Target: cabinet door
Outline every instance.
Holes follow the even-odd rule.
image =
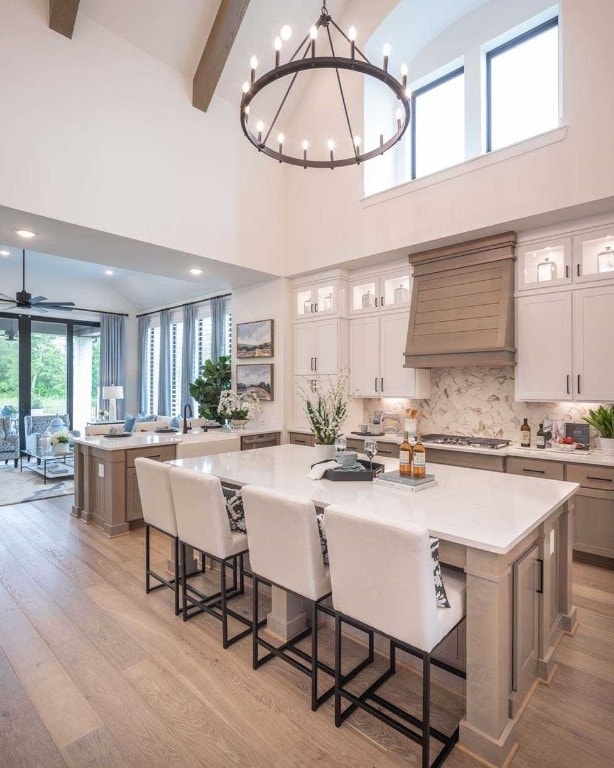
[[[380,283],[380,306],[382,310],[398,310],[404,308],[409,308],[411,297],[411,281],[409,267],[393,273],[384,274],[381,278]]]
[[[514,618],[513,657],[513,689],[518,691],[528,676],[534,671],[538,656],[538,586],[538,571],[537,564],[539,546],[535,546],[513,565],[514,590],[513,609]]]
[[[614,231],[612,225],[604,229],[593,230],[573,238],[574,262],[574,283],[602,280],[612,280],[614,276]]]
[[[333,375],[338,373],[339,362],[338,357],[338,322],[335,318],[331,320],[321,321],[313,324],[315,370],[316,374]]]
[[[294,331],[294,345],[295,375],[307,375],[315,373],[315,336],[314,323],[307,322],[302,324],[295,324]]]
[[[309,286],[302,286],[294,290],[294,312],[296,318],[304,318],[312,316],[315,312],[315,305],[314,290]]]
[[[382,315],[380,319],[380,393],[385,397],[415,397],[416,375],[415,369],[404,368],[404,355],[408,326],[408,316],[406,312],[401,314]]]
[[[358,318],[351,321],[350,346],[350,367],[352,378],[352,389],[359,397],[375,397],[379,395],[379,377],[380,334],[379,317],[370,316]]]
[[[545,288],[558,285],[571,283],[571,238],[564,238],[545,242],[521,245],[517,248],[517,287],[519,291],[529,288]]]
[[[573,296],[574,322],[574,387],[575,399],[589,402],[602,401],[614,401],[614,313],[614,285],[575,291]]]
[[[572,368],[572,333],[571,292],[567,292],[518,298],[516,305],[517,359],[516,372],[516,400],[521,401],[531,400],[545,402],[570,400],[572,396],[571,382]]]
[[[575,512],[573,550],[607,558],[614,559],[614,493],[582,488],[575,497]]]
[[[128,521],[133,521],[142,519],[143,515],[135,467],[127,467],[126,472],[126,517]]]

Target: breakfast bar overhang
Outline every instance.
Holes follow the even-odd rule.
[[[383,521],[405,520],[428,528],[431,535],[439,538],[442,562],[464,570],[467,582],[466,661],[466,713],[460,727],[460,746],[493,765],[503,767],[515,748],[515,727],[522,705],[532,692],[536,680],[548,680],[554,669],[553,655],[561,634],[574,632],[576,622],[571,589],[571,557],[573,500],[578,484],[432,464],[428,468],[436,475],[437,485],[415,494],[363,482],[310,481],[306,476],[314,452],[306,447],[287,445],[244,453],[237,452],[173,461],[173,465],[218,476],[225,483],[240,487],[250,483],[312,500],[319,509],[334,503],[346,506],[356,514]],[[290,637],[302,628],[301,605],[273,594],[273,619]],[[396,468],[395,460],[382,459],[387,471]]]

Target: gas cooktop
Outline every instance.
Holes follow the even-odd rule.
[[[512,441],[498,438],[485,438],[465,436],[438,434],[429,434],[421,436],[424,442],[444,445],[479,448],[487,448],[495,450],[508,446]]]

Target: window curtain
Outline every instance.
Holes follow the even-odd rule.
[[[138,363],[137,381],[138,391],[138,412],[142,414],[147,414],[147,378],[146,374],[147,368],[147,337],[149,326],[149,316],[142,316],[138,318],[138,348],[139,352]]]
[[[182,387],[181,400],[182,406],[189,404],[194,408],[194,401],[190,393],[189,385],[193,381],[195,364],[195,354],[196,338],[195,340],[196,327],[197,307],[193,304],[188,304],[183,307],[183,331],[182,354]]]
[[[212,321],[211,326],[211,360],[215,362],[226,352],[225,347],[225,310],[226,302],[225,298],[216,297],[211,300],[211,317]]]
[[[125,386],[125,318],[119,315],[102,313],[101,317],[100,332],[100,383],[99,406],[102,410],[108,408],[108,401],[102,399],[102,386]],[[124,418],[124,399],[119,399],[116,404],[118,418]]]
[[[159,376],[158,399],[158,415],[173,416],[170,412],[171,404],[171,362],[170,339],[170,313],[167,309],[160,312],[160,355]]]

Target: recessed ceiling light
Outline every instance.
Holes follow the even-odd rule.
[[[109,276],[113,276],[114,274],[113,270],[108,269],[106,270],[105,271],[105,275]]]
[[[16,230],[15,233],[21,237],[28,239],[32,238],[36,236],[36,233],[26,230]]]
[[[197,268],[193,268],[195,269],[190,269],[189,271],[191,275],[198,276],[202,274],[202,270]]]
[[[5,257],[10,256],[10,252],[7,250],[3,250],[5,249],[1,250],[0,251],[0,256],[1,256]]]

